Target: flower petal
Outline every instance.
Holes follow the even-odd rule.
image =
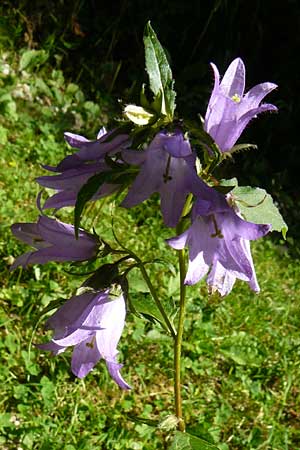
[[[170,155],[176,158],[181,158],[189,156],[192,154],[192,150],[190,144],[188,140],[184,138],[183,132],[178,131],[173,134],[158,133],[158,135],[160,142],[157,142],[159,146],[164,148]]]
[[[128,384],[126,382],[123,378],[120,373],[120,369],[124,366],[121,364],[119,364],[113,361],[106,361],[106,364],[110,375],[114,381],[118,384],[121,389],[128,390],[132,387]]]
[[[41,238],[39,230],[38,224],[34,223],[16,223],[11,226],[11,230],[15,237],[20,240],[35,248],[42,248],[49,245],[44,242]]]
[[[103,329],[96,334],[97,345],[102,357],[106,360],[114,360],[117,353],[117,346],[121,336],[124,327],[126,311],[125,306],[125,301],[123,295],[102,305],[101,314],[98,314],[98,325]]]
[[[182,249],[186,246],[187,241],[189,234],[189,230],[186,230],[185,232],[180,235],[173,238],[167,239],[166,242],[173,248],[177,250]]]
[[[73,330],[82,326],[85,322],[87,317],[96,304],[102,304],[108,301],[108,290],[106,291],[101,291],[95,294],[94,292],[86,293],[76,296],[74,296],[63,304],[46,322],[47,327],[55,330],[55,338],[59,339],[60,330],[64,330],[63,335],[67,335],[69,328]]]
[[[269,111],[277,111],[277,107],[271,104],[264,104],[259,107],[251,110],[242,115],[238,120],[235,127],[233,127],[232,132],[228,134],[228,137],[224,145],[226,149],[231,149],[234,145],[238,139],[245,128],[252,119],[257,117],[258,114]]]
[[[101,358],[101,355],[96,344],[94,334],[92,336],[83,341],[79,344],[75,346],[72,356],[71,369],[73,374],[79,378],[85,377],[94,367]]]
[[[43,176],[36,178],[36,181],[42,186],[58,190],[68,189],[72,188],[73,191],[75,185],[79,190],[87,181],[87,180],[95,174],[100,173],[108,169],[107,165],[104,163],[95,163],[93,164],[86,164],[74,169],[69,169],[58,175],[50,176]]]
[[[207,278],[207,284],[211,287],[212,291],[216,290],[223,296],[228,295],[231,291],[236,280],[236,276],[229,270],[225,269],[219,261],[216,261],[212,266],[211,270]]]
[[[209,269],[209,264],[205,261],[204,256],[204,252],[199,252],[195,258],[194,259],[190,259],[189,262],[188,268],[184,283],[188,285],[193,285],[197,283],[199,281],[206,275]]]
[[[269,94],[270,92],[278,87],[275,83],[266,82],[257,85],[250,89],[245,95],[242,102],[238,105],[240,106],[239,111],[240,116],[250,110],[258,107],[265,96]]]
[[[65,347],[60,346],[51,341],[50,342],[42,344],[36,344],[34,345],[40,349],[41,350],[50,351],[54,354],[52,355],[57,355],[62,353],[65,351]]]
[[[119,135],[109,141],[106,141],[110,133],[103,136],[98,140],[91,141],[87,140],[81,136],[70,133],[65,133],[65,138],[70,145],[76,148],[79,148],[79,151],[73,154],[68,156],[61,161],[56,168],[56,171],[61,172],[66,170],[75,168],[81,165],[83,161],[92,161],[104,159],[105,155],[109,153],[114,154],[126,148],[129,142],[128,135]]]
[[[237,58],[232,61],[225,73],[220,85],[220,89],[223,94],[231,98],[237,94],[240,98],[243,96],[245,87],[245,67],[243,62],[241,58]]]

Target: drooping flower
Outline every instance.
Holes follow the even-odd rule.
[[[90,259],[96,255],[99,245],[99,241],[97,237],[80,229],[78,239],[75,238],[73,226],[45,216],[40,216],[37,223],[17,223],[12,225],[11,229],[16,238],[37,249],[26,253],[17,258],[11,267],[11,271],[20,266],[24,267],[30,264],[43,264],[52,261],[82,261]]]
[[[88,161],[104,161],[105,155],[113,155],[128,147],[129,143],[129,136],[125,134],[120,134],[110,139],[110,137],[115,130],[107,133],[105,129],[101,129],[99,132],[96,140],[89,140],[82,136],[68,132],[64,133],[65,140],[74,148],[80,149],[75,153],[66,157],[55,167],[44,166],[49,170],[59,172],[63,172],[69,169],[73,169]]]
[[[122,377],[120,373],[122,365],[117,362],[117,356],[118,352],[117,347],[124,327],[126,311],[124,298],[123,294],[117,297],[110,297],[109,289],[105,289],[107,290],[87,292],[80,295],[74,296],[61,307],[55,313],[47,322],[47,327],[54,330],[54,335],[50,342],[43,344],[38,344],[38,347],[43,350],[50,351],[55,355],[62,353],[67,347],[74,346],[71,365],[71,369],[75,376],[82,378],[86,376],[94,367],[100,359],[104,359],[111,377],[123,389],[129,389],[131,388]]]
[[[171,134],[166,132],[158,133],[145,151],[140,151],[128,150],[123,152],[123,159],[130,164],[136,165],[140,166],[140,171],[129,190],[127,195],[121,205],[128,208],[136,205],[147,199],[155,192],[160,193],[161,208],[165,224],[170,227],[175,227],[180,219],[187,195],[190,193],[201,196],[202,191],[207,189],[205,183],[197,176],[195,168],[195,157],[192,151],[189,141],[185,139],[183,133],[179,131]]]
[[[61,174],[49,176],[42,176],[37,178],[36,181],[42,186],[56,190],[57,192],[46,200],[43,206],[43,209],[53,208],[58,209],[68,206],[73,206],[76,204],[77,196],[80,190],[89,179],[94,175],[102,173],[108,170],[110,168],[103,162],[96,162],[92,164],[83,164],[75,168],[63,171]],[[103,183],[94,195],[91,200],[95,200],[111,194],[119,188],[118,184]]]
[[[55,189],[57,192],[45,201],[43,209],[53,208],[58,209],[67,206],[74,206],[76,202],[77,196],[80,190],[93,175],[100,174],[110,169],[105,160],[106,155],[114,155],[123,151],[129,144],[129,139],[128,135],[122,134],[116,136],[110,140],[110,136],[113,132],[107,133],[105,129],[101,129],[97,136],[97,140],[91,141],[82,136],[71,133],[65,133],[65,139],[72,147],[80,149],[77,152],[64,158],[58,165],[54,167],[46,165],[42,166],[47,170],[56,173],[56,175],[39,177],[35,180],[42,186]],[[94,195],[91,200],[97,199],[109,195],[119,189],[119,185],[111,183],[103,183]]]
[[[229,66],[221,82],[219,72],[215,65],[211,64],[214,72],[215,80],[214,87],[211,95],[206,113],[204,127],[205,131],[210,134],[217,144],[222,152],[230,151],[251,119],[255,118],[259,113],[267,111],[277,111],[276,105],[268,104],[260,104],[264,97],[277,87],[277,85],[269,82],[262,83],[255,86],[244,95],[245,83],[245,67],[243,62],[240,58],[236,58]]]
[[[189,247],[189,265],[185,280],[185,284],[195,284],[200,280],[209,272],[207,279],[207,283],[213,291],[218,290],[222,296],[227,295],[231,290],[236,278],[247,281],[252,290],[258,292],[259,290],[252,258],[250,250],[250,240],[255,240],[267,234],[270,229],[270,225],[260,225],[248,222],[240,218],[228,204],[225,209],[203,215],[201,207],[199,211],[199,201],[196,200],[193,210],[193,220],[191,226],[182,234],[167,241],[172,248],[181,249],[187,246]]]

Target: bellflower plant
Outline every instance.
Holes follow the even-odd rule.
[[[215,80],[213,89],[206,112],[204,126],[205,131],[210,134],[217,144],[222,152],[229,152],[234,145],[249,122],[259,114],[268,111],[277,111],[276,105],[268,104],[260,104],[264,97],[278,86],[273,83],[267,82],[256,85],[244,95],[245,85],[245,65],[241,58],[236,58],[229,66],[221,82],[219,72],[215,64],[211,64],[214,74]]]
[[[221,165],[226,153],[234,151],[234,145],[251,119],[262,112],[278,110],[273,104],[261,104],[263,98],[277,86],[273,83],[260,83],[245,94],[245,65],[239,57],[230,64],[221,82],[218,70],[214,64],[215,83],[205,116],[204,129],[199,128],[198,121],[187,121],[176,112],[174,82],[166,54],[149,22],[144,35],[146,68],[149,78],[149,89],[141,88],[140,105],[130,104],[125,106],[122,117],[110,131],[102,130],[92,142],[79,134],[65,133],[65,139],[76,151],[66,157],[54,167],[43,165],[53,174],[36,179],[42,187],[53,188],[56,192],[44,203],[44,209],[74,206],[74,226],[43,215],[34,223],[13,224],[12,229],[13,235],[36,249],[16,258],[12,268],[51,261],[77,261],[76,270],[82,261],[92,262],[92,276],[82,284],[80,289],[48,319],[47,324],[54,332],[51,342],[37,344],[40,350],[59,354],[73,346],[71,369],[75,376],[83,378],[103,359],[113,380],[125,391],[131,388],[119,373],[122,366],[117,360],[117,347],[124,327],[126,311],[141,316],[160,327],[173,341],[174,372],[174,412],[162,421],[158,421],[158,430],[164,430],[170,448],[182,449],[217,448],[201,437],[191,436],[186,430],[182,400],[181,357],[187,303],[192,301],[188,298],[188,286],[200,282],[205,276],[209,294],[218,292],[223,298],[232,291],[236,278],[247,282],[256,293],[259,289],[249,243],[262,237],[272,230],[286,232],[287,227],[269,194],[260,188],[238,185],[237,179],[225,180],[216,178],[215,168]],[[107,203],[113,195],[113,203],[128,209],[146,201],[154,192],[159,194],[164,225],[170,228],[167,250],[172,253],[175,248],[178,266],[174,265],[166,250],[154,260],[135,252],[132,243],[140,237],[135,235],[129,238],[126,247],[113,228],[109,242],[104,242],[101,236],[102,220],[95,223],[98,236],[80,228],[87,202],[104,197]],[[171,312],[164,288],[157,292],[147,268],[153,262],[166,263],[179,277],[179,296],[172,299],[177,309]],[[132,269],[139,270],[148,288],[147,305],[130,300],[131,283],[128,275]],[[58,307],[56,303],[48,305],[47,311]],[[185,252],[184,247],[189,248],[189,259]],[[134,233],[138,233],[138,227],[133,227]],[[126,191],[121,200],[119,194]],[[121,287],[116,294],[115,286]],[[104,257],[110,262],[100,260]]]

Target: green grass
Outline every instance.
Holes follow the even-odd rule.
[[[64,80],[62,72],[52,71],[47,65],[20,72],[18,55],[10,53],[1,59],[0,90],[0,161],[3,168],[0,181],[1,250],[0,345],[3,364],[0,368],[1,397],[0,404],[0,448],[31,450],[148,449],[168,448],[162,433],[142,423],[143,419],[160,420],[173,412],[172,387],[172,341],[163,334],[159,325],[130,314],[120,344],[120,361],[124,361],[123,375],[134,388],[131,392],[121,392],[110,379],[103,362],[83,380],[75,379],[70,370],[70,352],[54,358],[36,349],[32,344],[46,340],[41,312],[52,300],[69,297],[82,280],[66,275],[63,265],[49,264],[9,273],[9,264],[26,248],[11,237],[9,227],[13,222],[36,220],[35,197],[39,190],[34,178],[42,173],[40,163],[55,164],[69,151],[63,141],[63,131],[69,130],[93,137],[101,126],[107,122],[111,109],[108,100],[98,95],[99,104],[88,101],[77,86]],[[189,301],[183,352],[183,392],[185,416],[190,429],[199,436],[219,444],[220,450],[300,450],[299,406],[300,388],[299,354],[300,350],[300,316],[299,303],[300,271],[299,262],[289,257],[284,246],[276,246],[267,238],[252,247],[257,272],[262,292],[258,295],[253,294],[245,283],[238,282],[230,295],[223,300],[216,295],[208,297],[205,284],[200,284],[188,290]],[[163,241],[172,234],[162,227],[160,215],[155,198],[131,210],[114,209],[116,228],[122,242],[141,256],[170,258],[174,264],[176,255]],[[175,305],[178,300],[178,277],[162,264],[147,267],[163,301]],[[111,240],[111,206],[99,203],[90,207],[86,227],[94,225],[104,238]],[[130,291],[134,302],[151,301],[137,271],[132,271]],[[71,218],[69,209],[60,213],[60,217]],[[2,74],[5,63],[9,65],[10,74]]]

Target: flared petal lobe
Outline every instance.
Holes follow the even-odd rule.
[[[231,98],[235,95],[242,97],[244,93],[245,85],[245,66],[241,58],[237,58],[233,60],[226,71],[220,84],[220,91],[226,96]]]

